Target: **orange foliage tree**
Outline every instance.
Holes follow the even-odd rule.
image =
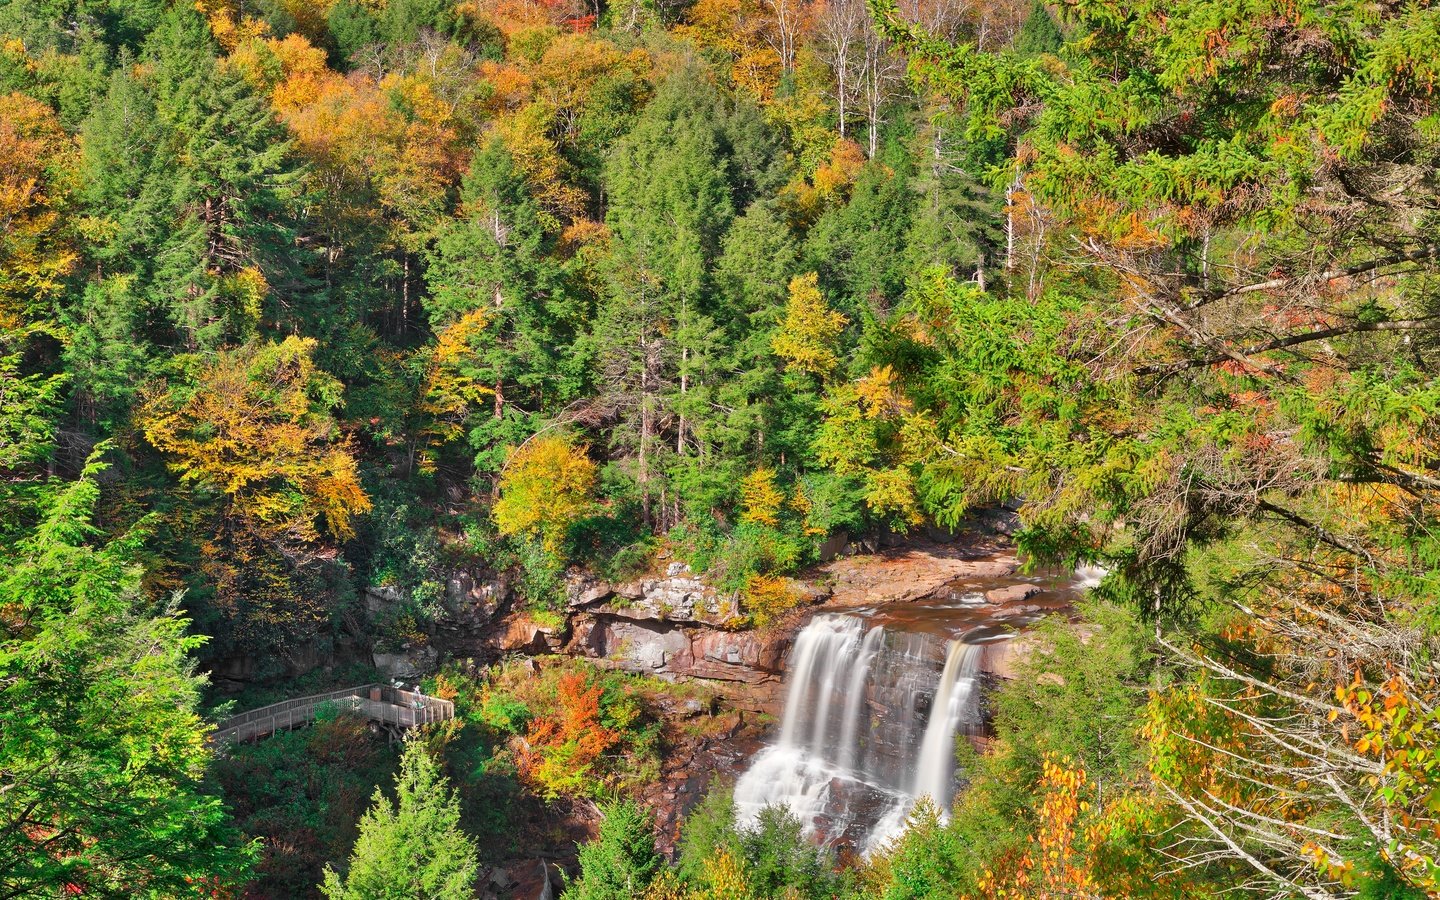
[[[981,897],[989,900],[1098,900],[1101,896],[1090,868],[1090,859],[1081,846],[1081,834],[1078,824],[1081,814],[1090,808],[1084,797],[1092,790],[1084,771],[1052,755],[1045,758],[1040,786],[1041,800],[1037,825],[1028,848],[1009,871],[985,871],[980,880]]]
[[[594,793],[604,785],[594,770],[602,755],[620,742],[621,734],[601,723],[600,708],[603,685],[595,684],[582,672],[565,672],[558,677],[556,701],[532,721],[519,753],[518,766],[521,777],[544,797],[551,799],[564,795],[585,795]]]

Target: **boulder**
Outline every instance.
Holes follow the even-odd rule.
[[[748,686],[777,684],[783,673],[784,656],[791,640],[791,633],[781,630],[733,632],[685,623],[630,619],[606,614],[597,614],[577,622],[569,648],[571,652],[602,660],[617,668],[669,677],[702,679]]]
[[[527,617],[515,616],[505,623],[505,627],[497,641],[500,651],[511,653],[542,654],[552,652],[550,641],[554,631],[545,628]]]
[[[836,558],[844,552],[849,543],[849,537],[847,531],[839,530],[829,534],[818,550],[818,557],[821,562],[829,562]]]
[[[406,598],[398,587],[390,585],[376,587],[372,586],[364,588],[364,601],[366,610],[369,615],[374,616],[379,614],[388,608],[400,604]]]
[[[570,609],[582,609],[610,599],[615,593],[614,589],[609,583],[602,580],[594,580],[582,575],[577,575],[567,579],[567,604]]]
[[[454,618],[466,624],[483,625],[492,620],[510,597],[510,585],[503,576],[490,574],[480,575],[467,571],[457,571],[451,573],[446,582],[445,607]]]
[[[776,632],[768,633],[752,631],[731,632],[708,630],[698,630],[691,642],[689,658],[678,660],[677,673],[698,678],[754,684],[778,680],[783,673],[784,655],[790,644],[790,635]]]
[[[992,589],[983,594],[986,602],[998,605],[1020,603],[1042,592],[1041,588],[1037,585],[1021,583]]]
[[[644,672],[665,671],[677,657],[690,653],[690,640],[683,629],[677,626],[604,617],[597,619],[586,628],[584,648],[586,655],[608,659],[626,669]]]

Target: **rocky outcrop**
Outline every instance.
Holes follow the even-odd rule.
[[[755,686],[777,684],[782,674],[784,655],[792,637],[788,630],[730,632],[714,628],[669,621],[621,618],[602,612],[586,616],[576,627],[569,648],[571,652],[607,662],[625,670],[678,678],[693,678]]]
[[[648,578],[614,586],[573,574],[567,586],[569,608],[573,611],[589,611],[596,615],[639,621],[656,621],[720,626],[739,615],[738,599],[732,595],[724,595],[691,573],[688,564],[671,563],[664,578]]]
[[[691,678],[752,687],[778,685],[791,632],[783,627],[766,631],[728,631],[741,614],[737,596],[724,594],[694,575],[684,563],[670,563],[663,577],[646,578],[615,586],[575,576],[567,587],[574,629],[566,650],[626,670],[679,679]],[[806,599],[823,599],[824,591],[801,590]]]
[[[493,644],[503,653],[521,653],[529,655],[539,655],[559,652],[565,646],[562,630],[539,623],[521,612],[507,617],[499,623],[500,627],[493,639]]]
[[[866,605],[877,602],[911,602],[950,593],[956,584],[1004,577],[1014,572],[1019,565],[1014,553],[984,541],[975,541],[947,545],[928,542],[901,547],[873,554],[844,557],[822,566],[817,572],[819,583],[828,585],[830,593],[828,605],[837,607]]]
[[[397,680],[407,682],[414,682],[434,672],[438,666],[439,652],[432,645],[419,646],[407,645],[396,652],[374,651],[373,656],[374,666],[384,676],[385,680]]]
[[[446,615],[441,618],[441,627],[459,630],[474,629],[485,625],[494,620],[511,599],[512,591],[508,579],[503,575],[478,573],[469,571],[457,571],[451,573],[447,580],[444,601]]]

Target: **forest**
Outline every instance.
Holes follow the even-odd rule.
[[[1440,898],[1440,97],[1440,6],[1410,0],[0,0],[0,897],[477,898],[488,864],[568,845],[563,900]],[[226,750],[208,739],[215,723],[244,708],[376,677],[366,654],[424,648],[445,625],[453,571],[501,572],[518,614],[546,634],[567,627],[577,572],[615,584],[681,564],[732,601],[723,630],[760,635],[804,614],[798,581],[835,540],[894,545],[1005,508],[1019,510],[1013,546],[1030,567],[1100,565],[1107,574],[1072,614],[1036,625],[1041,648],[988,694],[988,738],[956,747],[963,786],[951,810],[920,801],[899,837],[874,854],[815,844],[804,823],[775,806],[748,822],[716,783],[664,847],[646,799],[677,739],[664,709],[706,709],[684,727],[718,735],[724,718],[708,689],[567,658],[440,659],[422,681],[456,716],[392,746],[342,710],[322,709],[313,726]],[[592,834],[560,834],[556,817],[594,809]]]

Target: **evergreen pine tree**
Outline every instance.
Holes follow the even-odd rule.
[[[679,456],[702,451],[685,416],[672,414],[715,362],[710,267],[733,214],[727,139],[721,127],[726,111],[717,89],[696,72],[684,71],[668,79],[631,131],[617,146],[606,175],[611,200],[607,220],[614,234],[608,291],[597,318],[594,337],[609,403],[619,412],[622,427],[613,434],[619,447],[636,451],[637,471],[647,520],[654,520],[652,500],[659,493],[657,481],[671,452]],[[673,422],[673,434],[662,434],[663,426]]]
[[[1016,54],[1025,57],[1030,57],[1056,53],[1063,46],[1064,38],[1059,26],[1042,0],[1034,0],[1031,11],[1015,37],[1013,48]]]
[[[187,633],[188,623],[168,604],[157,611],[141,590],[140,541],[132,535],[105,542],[93,522],[103,465],[93,456],[78,481],[47,487],[38,517],[32,491],[0,490],[0,627],[0,747],[4,790],[0,792],[0,896],[196,896],[199,883],[220,892],[243,879],[251,854],[228,830],[224,806],[201,786],[209,755],[204,742],[205,724],[196,713],[202,683],[189,656],[205,639]],[[34,433],[35,422],[17,423],[0,414],[0,467],[29,462],[28,456],[4,453],[8,438],[42,451],[46,436]],[[18,384],[32,417],[47,414],[47,384]],[[16,392],[6,360],[0,358],[0,391]],[[27,520],[36,524],[16,534],[11,530]]]
[[[291,141],[266,100],[235,67],[218,65],[214,43],[204,19],[194,10],[176,7],[148,41],[147,54],[153,60],[156,113],[166,131],[167,149],[180,164],[175,170],[154,173],[173,189],[174,222],[154,250],[156,287],[187,347],[211,347],[255,335],[262,321],[291,332],[315,317],[302,301],[305,289],[301,259],[294,251],[296,230],[293,215],[300,171],[291,158]]]
[[[640,896],[660,872],[663,863],[655,848],[652,826],[648,813],[632,801],[622,800],[606,807],[597,839],[581,847],[579,857],[581,872],[580,879],[568,886],[562,896],[562,900],[631,900]]]
[[[396,801],[392,801],[377,789],[371,809],[361,819],[357,841],[344,877],[327,867],[321,891],[330,900],[470,900],[478,868],[475,846],[461,829],[458,799],[422,740],[413,737],[406,741],[396,781]]]
[[[480,469],[494,471],[504,462],[505,445],[516,445],[535,430],[533,416],[567,399],[577,386],[566,369],[578,311],[567,296],[544,217],[503,142],[496,138],[477,154],[462,189],[462,215],[445,225],[431,255],[426,275],[433,291],[425,303],[432,327],[438,332],[479,311],[484,327],[469,329],[463,358],[455,361],[464,377],[492,391],[492,408],[473,418],[468,429]]]

